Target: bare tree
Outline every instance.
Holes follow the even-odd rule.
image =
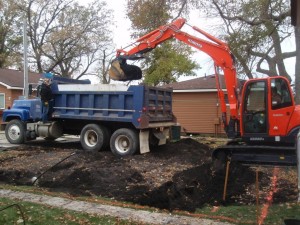
[[[101,83],[105,84],[109,84],[111,80],[111,79],[108,73],[109,71],[112,60],[115,58],[115,51],[112,51],[112,48],[108,48],[110,49],[104,49],[102,55],[100,67],[99,71],[101,71],[101,73],[97,75],[101,81]],[[108,52],[110,53],[107,53]]]
[[[0,68],[10,67],[13,66],[17,67],[21,66],[22,60],[21,55],[22,55],[21,51],[22,43],[22,14],[19,6],[16,1],[12,0],[13,1],[0,0]]]
[[[259,73],[270,76],[275,76],[279,75],[284,76],[291,80],[291,78],[286,69],[284,62],[284,60],[295,56],[297,51],[289,51],[285,52],[283,49],[283,41],[291,36],[294,33],[289,24],[290,8],[287,0],[244,0],[240,1],[222,0],[212,0],[206,7],[210,6],[210,10],[207,10],[206,13],[211,16],[220,16],[224,22],[226,29],[226,33],[222,36],[229,44],[234,54],[238,60],[240,71],[246,74],[251,79],[255,70]]]
[[[58,75],[65,77],[74,77],[75,71],[77,75],[76,78],[78,79],[87,73],[93,63],[99,60],[99,57],[102,53],[102,49],[107,47],[111,41],[109,27],[111,19],[111,11],[107,9],[105,1],[96,1],[88,6],[82,6],[72,0],[67,1],[63,0],[56,0],[52,1],[42,0],[30,0],[27,8],[28,22],[30,26],[29,35],[32,49],[31,54],[31,64],[38,72],[51,71]]]

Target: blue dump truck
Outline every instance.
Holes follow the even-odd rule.
[[[151,87],[144,85],[131,85],[131,86],[108,84],[92,84],[88,81],[81,81],[69,79],[63,79],[59,77],[54,77],[51,85],[54,96],[54,106],[49,123],[41,123],[41,102],[40,98],[30,99],[19,99],[14,101],[13,106],[9,109],[4,110],[3,115],[3,122],[6,122],[5,133],[7,139],[10,143],[19,144],[41,137],[50,140],[54,140],[66,134],[76,135],[80,135],[80,141],[83,149],[87,151],[98,151],[110,147],[111,151],[117,156],[121,156],[131,155],[137,152],[145,153],[150,151],[150,146],[155,146],[165,144],[169,135],[170,128],[176,124],[176,120],[172,112],[172,90],[163,88]]]

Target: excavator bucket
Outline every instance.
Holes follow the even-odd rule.
[[[126,60],[122,60],[116,59],[111,64],[111,66],[109,70],[109,75],[111,79],[119,81],[124,81],[137,80],[142,78],[142,73],[141,69],[137,66],[133,65],[130,65],[126,63]]]
[[[109,75],[111,79],[116,80],[121,80],[125,78],[125,74],[124,73],[120,66],[119,60],[114,60],[111,64],[111,66],[109,70]]]

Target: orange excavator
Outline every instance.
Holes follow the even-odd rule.
[[[196,31],[206,38],[205,39],[193,36],[181,30],[184,24],[187,24],[185,19],[180,18],[175,20],[171,24],[164,25],[138,39],[129,50],[123,49],[119,49],[109,71],[110,77],[115,80],[123,81],[141,79],[142,73],[139,67],[127,64],[127,60],[134,60],[143,58],[144,54],[152,50],[162,43],[170,39],[174,38],[207,54],[213,59],[215,65],[216,83],[220,105],[221,105],[222,119],[225,131],[229,139],[226,145],[216,148],[213,152],[213,158],[223,161],[229,160],[252,164],[297,165],[295,141],[300,128],[300,106],[295,105],[293,94],[289,82],[285,77],[279,76],[247,80],[241,88],[237,81],[237,77],[234,57],[227,44],[195,26],[190,26]],[[226,87],[226,94],[220,85],[219,76],[219,71],[223,71]],[[229,106],[230,115],[227,115],[227,106]]]

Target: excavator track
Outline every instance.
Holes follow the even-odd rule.
[[[245,164],[271,165],[288,166],[293,166],[297,165],[296,148],[293,146],[278,146],[256,145],[227,145],[218,147],[214,150],[212,155],[213,159],[222,160],[226,160],[230,159],[232,161],[239,162]]]

